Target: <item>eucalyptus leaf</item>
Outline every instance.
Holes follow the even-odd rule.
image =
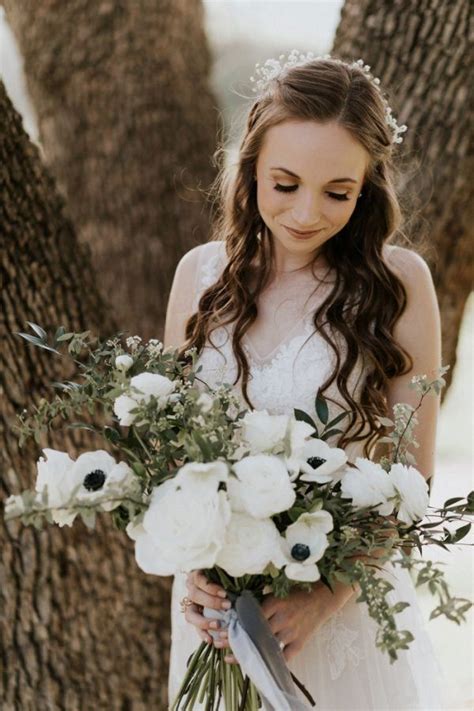
[[[45,330],[37,324],[27,321],[26,323],[32,328],[39,337],[43,340],[47,338],[47,334]]]

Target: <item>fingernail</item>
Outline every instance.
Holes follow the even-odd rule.
[[[216,621],[212,621],[209,626],[213,629],[218,629],[219,627],[219,623]]]
[[[226,610],[230,609],[232,605],[230,601],[225,601],[221,603],[221,608]]]
[[[226,631],[222,631],[221,633],[220,631],[220,636],[222,639],[226,639],[228,635]]]
[[[221,590],[219,591],[218,591],[217,595],[222,598],[226,598],[227,594],[225,590]]]

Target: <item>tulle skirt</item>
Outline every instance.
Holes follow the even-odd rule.
[[[426,711],[443,710],[447,708],[446,688],[447,683],[428,634],[417,599],[416,589],[409,572],[389,562],[384,565],[383,576],[395,586],[386,598],[391,605],[399,601],[406,601],[411,605],[396,616],[399,628],[411,630],[415,638],[409,645],[409,650],[400,650],[397,661],[391,664],[388,655],[375,647],[376,624],[369,616],[365,603],[356,603],[356,594],[306,642],[305,648],[289,663],[290,669],[309,691],[316,701],[315,711],[404,711],[410,709]],[[188,623],[180,611],[179,602],[186,594],[185,575],[177,574],[174,579],[172,597],[172,637],[168,691],[170,703],[175,697],[185,672],[187,659],[201,641],[194,627]]]

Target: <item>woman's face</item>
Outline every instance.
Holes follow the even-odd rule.
[[[301,121],[291,120],[268,129],[258,157],[256,168],[258,209],[263,220],[273,236],[278,266],[283,266],[285,262],[292,263],[303,257],[307,261],[328,240],[342,229],[349,220],[355,208],[369,160],[369,153],[346,129],[333,122],[324,124],[313,121]],[[311,231],[316,233],[301,240],[290,233],[287,228],[302,232]]]

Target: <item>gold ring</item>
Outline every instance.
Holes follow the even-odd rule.
[[[180,602],[180,604],[181,612],[184,613],[186,608],[187,607],[193,604],[193,601],[191,600],[186,596],[185,597],[184,596]]]

